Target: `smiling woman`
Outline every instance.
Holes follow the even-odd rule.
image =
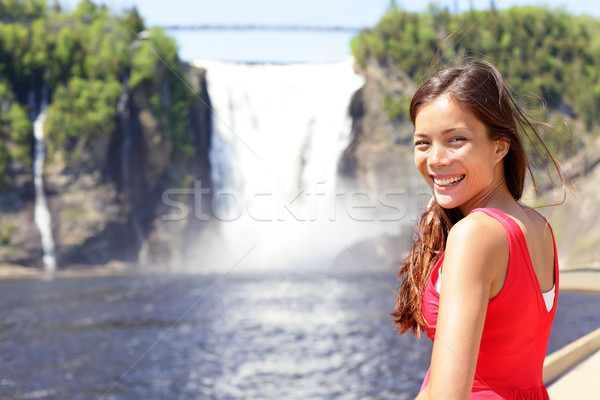
[[[418,337],[424,329],[434,342],[431,364],[418,398],[487,399],[547,399],[548,395],[542,381],[542,367],[556,306],[556,295],[558,288],[558,265],[553,235],[548,223],[540,214],[520,202],[529,163],[520,136],[531,134],[528,140],[538,143],[542,152],[558,170],[558,164],[541,140],[536,130],[537,121],[528,118],[508,93],[500,74],[492,65],[482,62],[473,62],[462,68],[452,68],[438,72],[417,91],[411,102],[410,113],[414,126],[415,165],[433,191],[433,199],[417,225],[417,238],[399,273],[402,283],[396,306],[396,327],[402,334],[411,328]]]
[[[415,123],[415,163],[424,178],[432,188],[438,204],[444,208],[449,209],[460,207],[465,211],[490,189],[490,184],[496,187],[501,184],[502,172],[502,159],[509,149],[507,140],[489,140],[486,125],[463,107],[448,94],[444,94],[422,109]]]

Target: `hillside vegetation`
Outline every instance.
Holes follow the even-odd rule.
[[[114,15],[108,7],[96,5],[90,1],[81,1],[73,11],[63,11],[57,3],[49,8],[45,0],[0,0],[0,187],[10,181],[10,169],[30,169],[33,138],[32,120],[36,111],[31,102],[33,90],[41,97],[41,87],[46,87],[49,99],[48,117],[45,128],[50,156],[59,151],[70,160],[77,157],[77,152],[93,147],[95,139],[103,135],[108,135],[115,130],[118,99],[124,87],[132,91],[140,86],[166,82],[169,88],[168,105],[157,92],[148,100],[156,115],[162,115],[173,135],[174,153],[189,152],[189,143],[182,121],[186,121],[190,102],[193,95],[178,79],[180,68],[175,41],[158,28],[146,30],[142,19],[134,8],[126,11],[121,15]]]
[[[396,66],[407,73],[415,87],[439,68],[462,64],[469,60],[483,59],[497,66],[520,100],[528,104],[531,113],[543,121],[568,121],[569,128],[559,124],[555,125],[558,132],[545,133],[545,140],[561,159],[567,158],[585,146],[599,131],[600,119],[600,21],[588,16],[573,16],[561,10],[554,10],[542,7],[513,7],[505,10],[471,11],[456,15],[432,5],[427,13],[409,13],[396,8],[389,11],[373,29],[364,30],[351,41],[353,55],[360,66],[367,69],[369,62],[375,61],[382,67]],[[391,118],[407,118],[411,92],[397,96],[383,98],[382,106]]]

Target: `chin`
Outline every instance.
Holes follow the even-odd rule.
[[[453,199],[446,199],[442,196],[436,196],[436,201],[440,207],[444,208],[445,209],[453,209],[458,207],[465,203],[464,202],[460,202]]]

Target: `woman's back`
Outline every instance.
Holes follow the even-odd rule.
[[[555,260],[554,243],[552,233],[549,224],[542,216],[532,209],[523,207],[523,211],[511,215],[511,217],[519,226],[525,238],[532,265],[541,288],[542,292],[547,292],[554,286],[554,268]]]
[[[488,208],[473,210],[482,212],[500,222],[506,231],[510,255],[504,283],[501,289],[488,304],[479,350],[471,398],[522,398],[545,399],[547,395],[542,380],[542,369],[549,335],[555,311],[555,300],[550,311],[547,310],[536,273],[531,262],[525,236],[518,221],[499,210]],[[443,261],[443,257],[434,268],[424,296],[424,306],[425,316],[429,326],[426,327],[428,335],[435,340],[439,295],[435,289],[434,283],[438,277]],[[551,230],[543,218],[537,215],[533,221],[525,221],[524,225],[529,227],[529,234],[537,234],[540,227],[536,219],[540,219],[547,228],[552,245],[551,249],[553,256],[552,274],[558,276]],[[531,247],[545,256],[545,247],[543,241],[539,240]],[[429,372],[422,386],[428,385]]]

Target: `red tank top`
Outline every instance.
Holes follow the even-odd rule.
[[[548,395],[542,379],[543,364],[557,304],[559,277],[556,247],[553,235],[554,253],[555,298],[552,308],[548,313],[537,277],[532,265],[525,238],[520,227],[515,221],[500,210],[488,208],[479,208],[471,212],[481,211],[501,222],[507,233],[509,244],[509,264],[505,282],[498,295],[489,301],[480,346],[472,391],[470,399],[549,399]],[[434,285],[438,277],[444,254],[432,271],[423,299],[424,316],[429,325],[425,327],[429,337],[434,341],[439,307],[439,295]],[[430,374],[429,370],[423,382],[422,389],[428,384]]]

